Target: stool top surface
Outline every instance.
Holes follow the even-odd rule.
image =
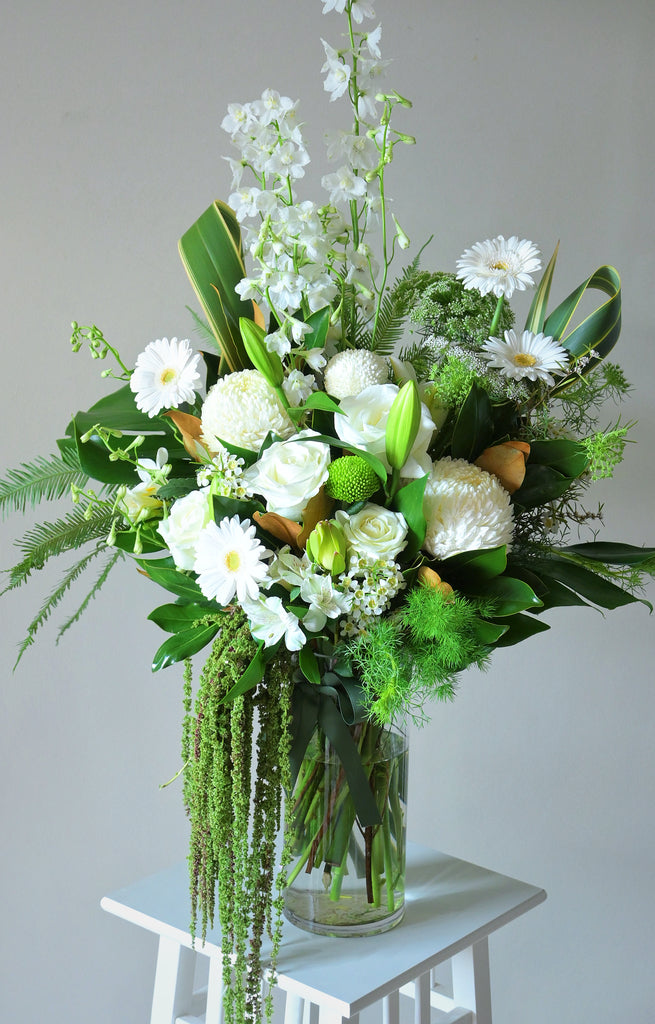
[[[403,920],[395,929],[378,936],[339,938],[309,934],[286,921],[278,962],[278,986],[320,1004],[328,1003],[346,1018],[535,907],[547,898],[544,890],[440,852],[408,842],[407,853],[406,910]],[[189,931],[189,888],[187,863],[183,862],[105,896],[101,902],[104,910],[156,933],[172,937],[185,946],[192,946]],[[204,947],[197,939],[196,951],[212,956],[220,951],[221,937],[218,925],[208,933]],[[262,952],[264,961],[270,948],[265,945]]]

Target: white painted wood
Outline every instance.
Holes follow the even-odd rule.
[[[174,939],[161,934],[159,942],[150,1024],[174,1024],[175,1018],[190,1009],[193,995],[193,984],[195,964],[195,955],[190,949],[183,947]]]
[[[284,1024],[303,1024],[305,1001],[301,996],[294,992],[287,991],[286,995],[286,999],[284,1020]]]
[[[399,991],[395,990],[387,996],[383,998],[382,1005],[382,1018],[383,1024],[399,1024]]]
[[[320,1024],[320,1006],[313,1002],[308,1002],[308,1006],[306,1014],[307,1021],[306,1024]]]
[[[431,1006],[430,995],[431,985],[430,972],[428,971],[421,975],[415,980],[414,991],[414,1024],[430,1024],[430,1016]]]
[[[209,968],[206,1011],[205,1016],[205,1024],[223,1024],[224,993],[222,957],[212,956],[209,960]]]
[[[492,1018],[488,940],[485,936],[466,949],[456,954],[452,959],[453,997],[456,1003],[475,1012],[476,1024],[492,1024]]]

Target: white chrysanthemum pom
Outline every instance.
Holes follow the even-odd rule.
[[[483,344],[481,354],[488,361],[490,366],[499,369],[508,377],[518,380],[526,378],[532,381],[542,380],[551,387],[556,383],[551,373],[562,375],[565,371],[570,357],[565,349],[551,337],[541,333],[536,334],[526,329],[519,338],[513,329],[504,332],[504,341],[493,337]]]
[[[507,239],[500,235],[495,238],[476,243],[464,252],[461,258],[456,261],[457,278],[462,280],[466,289],[477,289],[483,296],[491,292],[497,297],[503,296],[509,300],[515,290],[524,290],[534,284],[532,274],[540,269],[539,249],[530,241],[513,236]]]
[[[435,557],[441,559],[469,550],[488,549],[511,544],[513,528],[513,512],[508,493],[494,476],[465,460],[453,460],[447,457],[435,462],[426,486],[423,507],[427,525],[424,548]]]
[[[144,351],[138,356],[133,374],[130,379],[130,389],[135,395],[135,401],[137,408],[152,417],[156,415],[164,408],[168,409],[175,408],[185,402],[193,402],[195,398],[195,386],[200,383],[200,375],[196,369],[201,356],[194,354],[187,339],[182,340],[162,338],[149,343]]]
[[[324,384],[326,392],[333,397],[339,399],[357,395],[368,386],[387,383],[389,376],[388,361],[373,351],[358,349],[339,352],[329,360],[324,373]]]
[[[289,437],[294,432],[294,426],[281,404],[274,390],[267,382],[261,373],[255,370],[244,370],[229,374],[222,378],[211,388],[203,405],[201,415],[203,440],[212,451],[221,451],[222,441],[249,450],[258,452],[268,433],[272,432],[283,438]]]

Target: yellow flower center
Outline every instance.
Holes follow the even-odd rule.
[[[175,380],[177,375],[175,369],[171,368],[165,368],[160,375],[160,382],[163,384],[168,384]]]
[[[507,261],[502,260],[498,260],[491,264],[491,270],[501,270],[505,271],[509,270]]]
[[[238,551],[232,550],[225,555],[225,566],[228,572],[237,572],[240,566],[241,561]]]
[[[515,365],[525,367],[530,367],[535,365],[537,361],[536,357],[529,353],[520,352],[515,354],[513,358]]]

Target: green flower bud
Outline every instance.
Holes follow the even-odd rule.
[[[325,484],[325,493],[336,500],[351,503],[367,499],[377,491],[380,486],[380,480],[375,472],[361,456],[352,455],[338,458],[331,463],[328,469],[328,479]]]
[[[307,539],[306,550],[309,557],[312,561],[328,571],[333,575],[337,575],[345,571],[346,539],[342,529],[336,522],[323,520],[318,523]]]
[[[385,434],[386,456],[390,466],[395,470],[401,470],[410,454],[418,433],[421,419],[421,403],[416,382],[410,379],[400,389],[390,409]]]
[[[280,388],[284,378],[283,365],[277,353],[268,351],[265,344],[265,331],[251,320],[242,316],[239,321],[241,334],[246,352],[252,364],[264,377],[273,388]]]

